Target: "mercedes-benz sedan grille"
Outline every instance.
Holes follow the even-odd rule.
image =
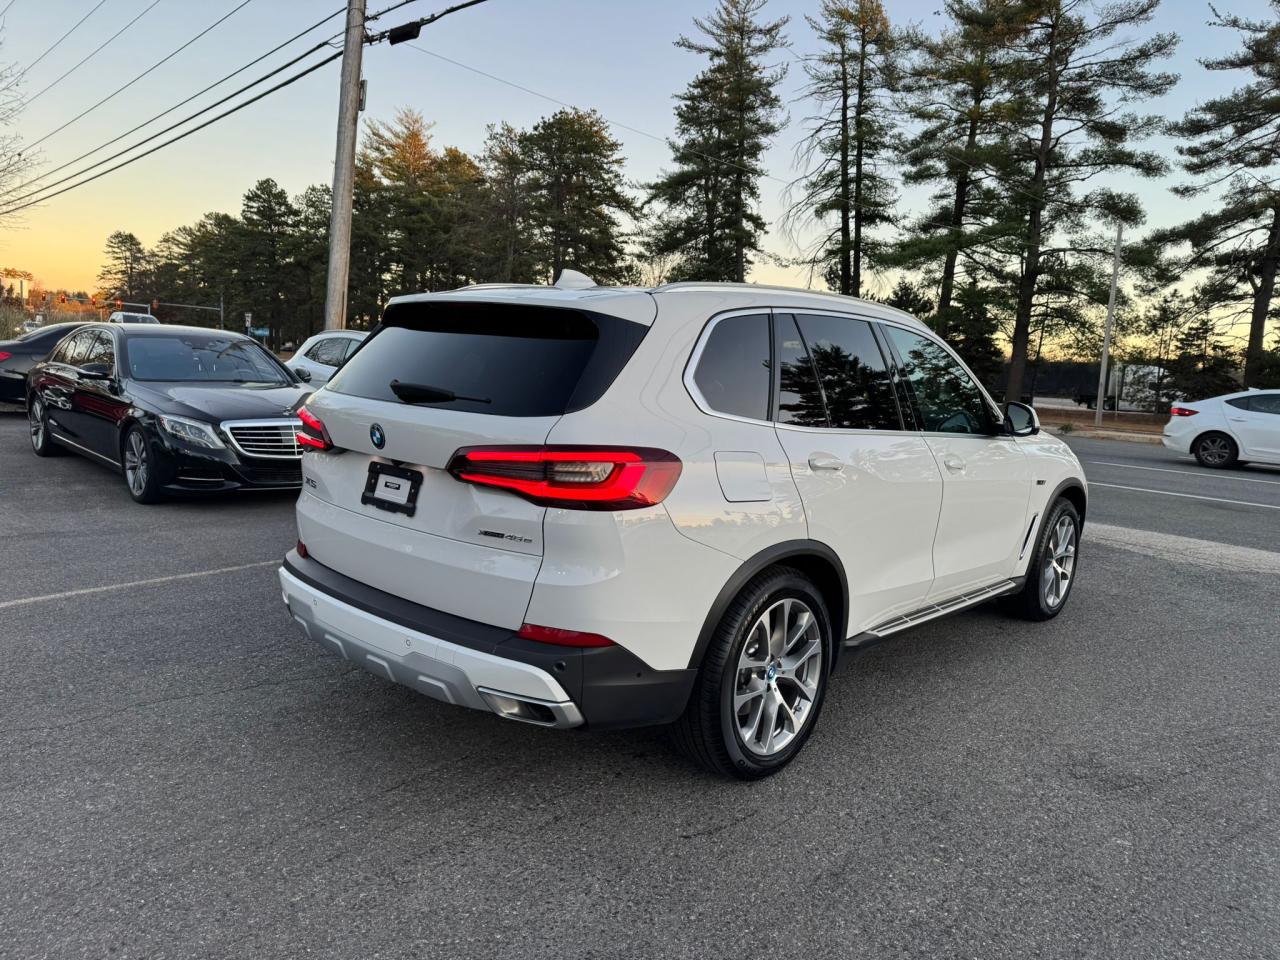
[[[298,444],[296,437],[298,422],[293,418],[272,420],[228,422],[222,424],[237,451],[245,456],[258,458],[297,459],[301,457],[303,448]]]

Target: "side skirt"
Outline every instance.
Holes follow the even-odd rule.
[[[860,650],[872,647],[898,633],[920,624],[952,614],[996,598],[1016,593],[1021,590],[1025,582],[1025,576],[1006,580],[955,596],[941,602],[928,604],[906,614],[897,616],[859,634],[845,640],[844,647]]]

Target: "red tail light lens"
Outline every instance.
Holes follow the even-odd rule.
[[[0,361],[9,360],[12,356],[11,352],[4,351],[0,351]]]
[[[524,623],[516,634],[520,637],[544,643],[584,648],[606,647],[614,645],[613,641],[601,635],[558,628],[547,627],[534,624]]]
[[[333,449],[333,445],[322,421],[304,407],[298,410],[298,416],[302,426],[295,431],[297,442],[302,446],[324,451]]]
[[[296,551],[300,557],[305,559],[309,557],[309,553],[303,541],[299,539],[296,545]]]
[[[464,482],[507,489],[537,504],[588,510],[623,510],[641,508],[659,503],[670,493],[681,473],[681,461],[669,452],[648,448],[549,446],[545,447],[481,447],[460,449],[452,458],[448,470],[454,477]]]
[[[1184,407],[1172,406],[1170,413],[1172,417],[1186,417],[1196,415],[1198,411]]]

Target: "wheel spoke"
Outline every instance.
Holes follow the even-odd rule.
[[[746,689],[737,691],[734,702],[735,712],[740,711],[743,706],[759,698],[766,692],[767,688],[763,680],[753,675],[750,680]]]
[[[779,676],[793,677],[802,669],[806,663],[820,652],[821,644],[815,636],[801,649],[783,658]]]

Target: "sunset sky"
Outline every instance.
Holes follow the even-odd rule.
[[[339,64],[334,63],[279,93],[136,164],[22,213],[20,222],[0,226],[0,266],[29,270],[47,286],[93,289],[105,239],[115,229],[129,230],[150,246],[164,233],[212,211],[239,212],[241,194],[260,177],[272,177],[291,193],[331,178]],[[597,108],[614,126],[628,160],[627,175],[636,182],[652,179],[669,158],[662,139],[673,131],[671,98],[702,65],[697,57],[671,46],[678,33],[691,31],[691,17],[709,11],[713,0],[493,0],[424,29],[419,46],[576,106]],[[240,0],[160,0],[137,23],[64,79],[58,78],[154,1],[104,0],[100,8],[20,80],[29,98],[16,131],[31,145],[168,54],[239,4]],[[337,9],[341,0],[252,0],[222,25],[104,105],[37,146],[40,173],[74,158],[172,105]],[[414,107],[435,123],[435,143],[475,151],[483,141],[486,124],[505,120],[522,127],[557,109],[556,104],[408,47],[380,45],[365,50],[368,102],[364,118],[388,118],[401,106]],[[1198,99],[1220,94],[1242,81],[1240,76],[1206,73],[1195,60],[1234,48],[1235,35],[1203,27],[1212,12],[1203,0],[1166,0],[1155,28],[1179,32],[1184,40],[1169,67],[1184,77],[1173,93],[1150,108],[1177,117]],[[0,62],[23,70],[100,0],[1,0]],[[337,16],[275,57],[82,165],[92,163],[214,99],[341,29]],[[1170,196],[1164,183],[1115,181],[1142,194],[1151,226],[1177,222],[1204,206]],[[802,15],[816,11],[818,0],[771,0],[767,13],[793,18],[788,33],[796,56],[815,49]],[[771,175],[789,181],[805,106],[792,103],[792,124],[781,134],[768,158]],[[888,13],[899,24],[914,21],[931,30],[938,22],[939,0],[888,0]],[[448,5],[445,0],[420,0],[387,16],[378,26],[390,26]],[[1266,0],[1219,0],[1220,10],[1258,17],[1268,15]],[[780,210],[782,183],[763,182],[764,212],[773,224]],[[802,276],[762,266],[752,280],[803,282]],[[775,229],[766,248],[782,256],[796,253]],[[783,91],[793,100],[804,80],[795,63]],[[385,7],[393,0],[369,0],[370,13]]]

